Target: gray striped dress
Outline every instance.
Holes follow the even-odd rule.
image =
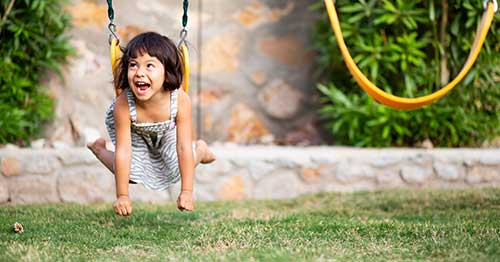
[[[176,129],[176,122],[175,120],[178,108],[177,99],[178,90],[171,91],[170,102],[170,118],[168,121],[155,123],[138,123],[134,95],[130,89],[126,89],[131,121],[132,158],[131,162],[130,177],[131,183],[138,183],[143,184],[146,188],[154,190],[163,190],[174,184],[180,180],[180,173],[176,148],[177,144]],[[116,138],[114,112],[116,98],[107,110],[106,117],[106,126],[112,142],[116,145]]]

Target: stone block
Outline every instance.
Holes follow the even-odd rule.
[[[101,137],[100,133],[99,132],[96,128],[88,127],[81,127],[81,129],[79,131],[81,137],[79,142],[81,145],[85,145],[96,140]]]
[[[7,178],[0,176],[0,204],[7,202],[9,199],[9,192]]]
[[[249,28],[254,28],[264,22],[264,13],[265,9],[261,2],[253,2],[243,10],[237,13],[235,17],[241,24]]]
[[[370,179],[374,179],[376,175],[375,170],[369,166],[364,165],[355,163],[342,163],[337,166],[336,178],[341,182],[345,183],[349,183],[361,180]]]
[[[500,170],[498,167],[480,166],[475,166],[471,168],[467,174],[466,181],[467,183],[472,184],[480,183],[485,182],[491,182],[500,181]]]
[[[218,195],[218,199],[227,200],[240,200],[244,199],[248,197],[245,190],[246,186],[244,179],[242,176],[237,175],[235,176],[228,177],[222,181],[220,186],[219,187]]]
[[[85,148],[77,148],[79,149],[72,148],[69,148],[65,149],[61,149],[57,150],[57,156],[61,161],[64,166],[83,165],[91,165],[98,164],[99,160],[91,153],[91,151]]]
[[[278,8],[272,9],[265,5],[257,1],[253,1],[241,11],[235,14],[234,17],[240,23],[244,26],[250,29],[253,29],[263,24],[276,22],[293,11],[295,5],[293,2],[289,2],[284,8]]]
[[[17,176],[21,174],[21,165],[19,159],[15,157],[7,156],[1,158],[0,168],[1,172],[4,176]]]
[[[254,161],[250,164],[248,165],[248,169],[250,173],[251,178],[255,181],[257,181],[268,175],[269,173],[278,168],[270,161],[266,161],[263,160],[259,161]]]
[[[121,26],[119,27],[117,32],[121,39],[121,41],[128,42],[133,38],[139,34],[148,30],[135,25],[124,25],[126,26]]]
[[[376,185],[375,181],[371,181],[366,180],[362,181],[358,181],[347,184],[338,183],[330,183],[324,184],[322,188],[321,187],[321,191],[328,192],[345,192],[366,191],[370,191],[375,190],[377,186]]]
[[[394,168],[387,168],[380,171],[379,172],[376,177],[377,185],[378,188],[400,188],[405,186],[405,182],[402,179],[400,175],[400,171],[398,169]]]
[[[44,148],[46,144],[46,140],[44,139],[38,139],[36,140],[31,142],[31,148],[36,149],[42,149]]]
[[[58,174],[58,183],[57,183],[61,198],[63,202],[89,203],[98,202],[111,202],[115,200],[115,184],[113,176],[104,168],[91,168],[80,167],[76,168],[69,168],[61,170]]]
[[[463,150],[462,154],[464,154],[464,160],[463,160],[466,166],[471,167],[475,166],[476,165],[500,165],[500,150],[490,149],[486,149],[474,150],[470,149],[468,150]]]
[[[322,152],[325,150],[317,150],[316,154],[311,154],[311,162],[317,165],[326,165],[337,164],[339,161],[339,156],[337,156],[335,151],[327,152]]]
[[[259,199],[283,199],[296,197],[306,192],[307,189],[299,177],[297,173],[291,170],[277,170],[274,172],[269,174],[265,177],[260,180],[255,186],[254,193],[254,198]]]
[[[326,182],[333,181],[335,180],[337,176],[337,172],[338,168],[337,164],[321,164],[320,166],[321,168],[319,169],[321,180],[321,181]]]
[[[254,85],[259,86],[259,87],[263,85],[267,82],[268,78],[267,74],[263,71],[255,71],[250,75],[250,79]]]
[[[24,176],[13,177],[8,180],[9,191],[10,193],[11,202],[15,204],[22,204],[45,203],[54,203],[61,202],[57,192],[57,181],[56,176],[54,176],[22,175]]]
[[[278,21],[283,17],[288,15],[295,9],[296,5],[292,2],[291,1],[287,2],[287,5],[282,8],[278,8],[272,9],[270,11],[267,15],[268,20],[271,22],[276,22]]]
[[[489,150],[491,151],[484,152],[481,154],[479,163],[485,165],[496,165],[500,167],[500,150]]]
[[[313,52],[304,47],[303,43],[300,40],[297,35],[286,35],[288,36],[271,37],[265,38],[259,41],[259,51],[266,57],[270,59],[281,63],[284,65],[292,67],[301,67],[310,65],[313,61]]]
[[[450,181],[456,181],[464,178],[465,176],[465,168],[461,166],[458,165],[448,164],[436,162],[433,166],[436,173],[439,178]]]
[[[401,168],[401,176],[406,183],[414,185],[420,185],[425,183],[428,179],[432,177],[433,173],[433,172],[432,168],[417,166],[413,166],[409,165],[411,166],[405,166]]]
[[[207,40],[204,44],[202,49],[203,57],[202,67],[205,74],[220,73],[230,73],[236,71],[240,62],[238,58],[243,44],[241,34],[234,32],[229,32],[223,35],[217,35]],[[196,63],[193,63],[192,68],[197,68]]]
[[[427,152],[420,152],[415,155],[409,157],[409,159],[414,165],[423,166],[427,165],[431,165],[433,161],[433,156]]]
[[[252,197],[253,191],[254,182],[251,177],[249,171],[245,168],[236,168],[225,176],[221,177],[217,180],[212,182],[215,189],[215,195],[218,199],[229,200],[238,200],[250,198]]]
[[[61,165],[57,157],[53,154],[51,150],[36,150],[38,151],[33,151],[28,154],[24,154],[24,156],[21,160],[23,168],[23,173],[32,174],[38,174],[49,175],[58,169]]]
[[[195,170],[195,180],[197,183],[204,184],[212,183],[221,177],[230,174],[234,168],[229,160],[219,159],[214,162],[208,165],[198,165]]]
[[[72,16],[73,19],[72,24],[76,27],[87,27],[92,25],[98,27],[104,26],[107,21],[106,10],[106,5],[103,4],[99,5],[95,3],[84,1],[76,5],[68,5],[68,10]]]
[[[211,185],[203,184],[205,185],[199,184],[201,185],[196,184],[195,186],[194,193],[194,199],[197,201],[213,201],[217,200],[216,195],[215,195],[213,186]]]
[[[193,99],[192,103],[194,104],[197,103],[201,104],[202,107],[207,107],[216,105],[220,102],[222,97],[227,95],[223,89],[219,87],[215,87],[210,90],[202,90],[199,96],[193,94]]]
[[[271,134],[264,124],[255,111],[245,104],[240,103],[231,108],[231,118],[227,132],[228,132],[228,141],[232,142],[245,144],[250,143],[258,143]]]
[[[377,156],[367,158],[365,161],[374,167],[386,167],[396,165],[402,161],[403,161],[408,157],[404,155],[406,154],[395,152],[390,152],[392,153],[380,154],[375,155]]]
[[[301,169],[301,178],[305,181],[310,183],[313,182],[320,182],[321,180],[321,178],[322,170],[325,169],[325,166],[320,166],[318,167],[305,167]]]
[[[271,116],[275,118],[282,119],[289,119],[293,117],[297,114],[301,107],[302,101],[304,97],[303,93],[299,91],[296,87],[293,87],[289,84],[279,79],[280,80],[275,80],[269,84],[260,91],[258,95],[258,99],[265,111]]]
[[[273,164],[278,168],[290,169],[310,167],[316,167],[317,165],[312,162],[310,153],[297,148],[291,147],[287,147],[281,152],[277,152],[273,153],[269,152],[270,158],[272,157]]]

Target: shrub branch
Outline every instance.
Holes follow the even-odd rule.
[[[14,4],[15,0],[11,0],[9,3],[5,12],[1,19],[0,28],[0,33],[2,32],[3,26],[4,23],[8,16],[11,11]]]

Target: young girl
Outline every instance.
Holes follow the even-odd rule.
[[[142,183],[147,189],[162,190],[181,180],[181,191],[176,203],[180,211],[191,211],[194,207],[192,199],[194,167],[200,163],[210,163],[216,159],[203,140],[192,141],[191,103],[188,95],[180,87],[183,75],[181,58],[177,48],[171,40],[156,33],[149,32],[138,35],[129,42],[116,70],[114,85],[122,91],[109,108],[106,115],[106,124],[111,140],[115,144],[116,152],[108,151],[105,146],[105,140],[101,138],[87,145],[96,156],[115,176],[117,198],[113,205],[115,212],[122,216],[131,215],[132,209],[128,187],[128,183]]]

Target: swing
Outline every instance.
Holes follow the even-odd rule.
[[[184,67],[183,86],[184,91],[187,93],[189,88],[189,76],[190,72],[189,57],[186,38],[188,32],[186,28],[188,20],[188,9],[189,1],[185,0],[183,2],[183,10],[182,25],[183,27],[180,33],[180,40],[178,46],[179,49],[182,54],[182,58]],[[112,69],[114,73],[118,60],[119,61],[121,53],[118,36],[116,33],[116,27],[114,23],[114,10],[112,6],[112,0],[107,0],[108,8],[108,15],[109,21],[108,28],[110,31],[109,41],[110,47],[110,57]],[[115,95],[118,96],[120,91],[119,89],[115,89]]]
[[[467,60],[458,75],[449,83],[437,91],[431,94],[415,98],[407,98],[395,96],[386,92],[379,88],[364,75],[353,60],[345,43],[341,29],[340,24],[333,0],[324,0],[330,20],[336,39],[345,62],[350,72],[356,81],[366,93],[380,103],[395,109],[401,109],[408,110],[417,109],[429,104],[439,99],[452,89],[467,75],[477,58],[488,33],[490,27],[495,14],[499,8],[496,0],[491,1],[483,0],[483,4],[485,11],[483,14],[480,25],[476,33],[475,39]]]

